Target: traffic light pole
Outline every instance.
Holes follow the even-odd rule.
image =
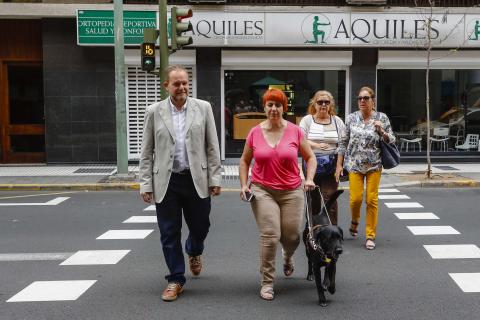
[[[125,72],[124,49],[123,18],[123,0],[114,0],[114,14],[115,36],[115,47],[114,51],[115,55],[115,87],[116,109],[116,134],[117,168],[117,174],[122,175],[128,175],[128,157],[126,119],[126,108],[125,85]]]
[[[166,99],[168,95],[167,91],[164,87],[163,84],[166,79],[166,72],[169,62],[168,34],[167,23],[167,0],[159,0],[159,40],[160,66],[159,70],[160,76],[161,98]]]

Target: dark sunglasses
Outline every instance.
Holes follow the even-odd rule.
[[[371,97],[369,96],[360,96],[356,99],[359,101],[363,101],[361,100],[368,101],[369,101]]]
[[[316,104],[320,106],[325,105],[327,106],[330,105],[330,101],[328,100],[319,100],[315,102],[317,103]]]

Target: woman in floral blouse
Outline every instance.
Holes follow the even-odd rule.
[[[359,110],[348,115],[346,119],[346,134],[340,142],[339,153],[340,162],[349,171],[350,191],[350,204],[352,217],[351,224],[349,231],[354,238],[358,235],[358,225],[360,218],[360,211],[363,199],[364,182],[366,182],[366,241],[365,245],[368,250],[373,250],[375,247],[376,231],[378,219],[378,190],[380,182],[382,166],[381,162],[379,142],[381,138],[388,143],[395,143],[395,138],[388,117],[383,113],[375,111],[375,94],[372,88],[366,87],[362,87],[359,91],[357,99],[358,101]],[[337,164],[336,177],[340,177],[342,170],[342,166]]]

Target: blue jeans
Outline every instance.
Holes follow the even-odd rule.
[[[185,272],[185,262],[181,242],[182,213],[189,229],[189,234],[185,244],[185,251],[190,256],[202,255],[204,248],[204,241],[208,233],[210,225],[209,217],[211,206],[211,201],[210,197],[204,198],[200,198],[195,189],[192,178],[190,174],[178,174],[172,173],[166,194],[161,203],[156,203],[156,209],[158,224],[160,230],[161,242],[165,260],[170,273],[164,278],[169,282],[177,282],[183,285],[186,281],[184,274]]]

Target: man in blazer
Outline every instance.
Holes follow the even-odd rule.
[[[162,247],[169,274],[165,277],[168,284],[162,295],[163,301],[174,301],[182,291],[185,280],[185,265],[181,242],[182,212],[189,229],[189,234],[184,248],[189,257],[190,269],[193,275],[199,275],[202,268],[201,255],[204,249],[204,241],[208,233],[210,224],[209,217],[211,206],[210,196],[220,195],[221,169],[218,140],[211,105],[205,101],[188,97],[188,72],[181,66],[170,66],[167,71],[167,80],[163,83],[169,94],[168,98],[147,107],[146,111],[139,167],[140,193],[145,202],[155,201],[158,224],[160,230]]]

